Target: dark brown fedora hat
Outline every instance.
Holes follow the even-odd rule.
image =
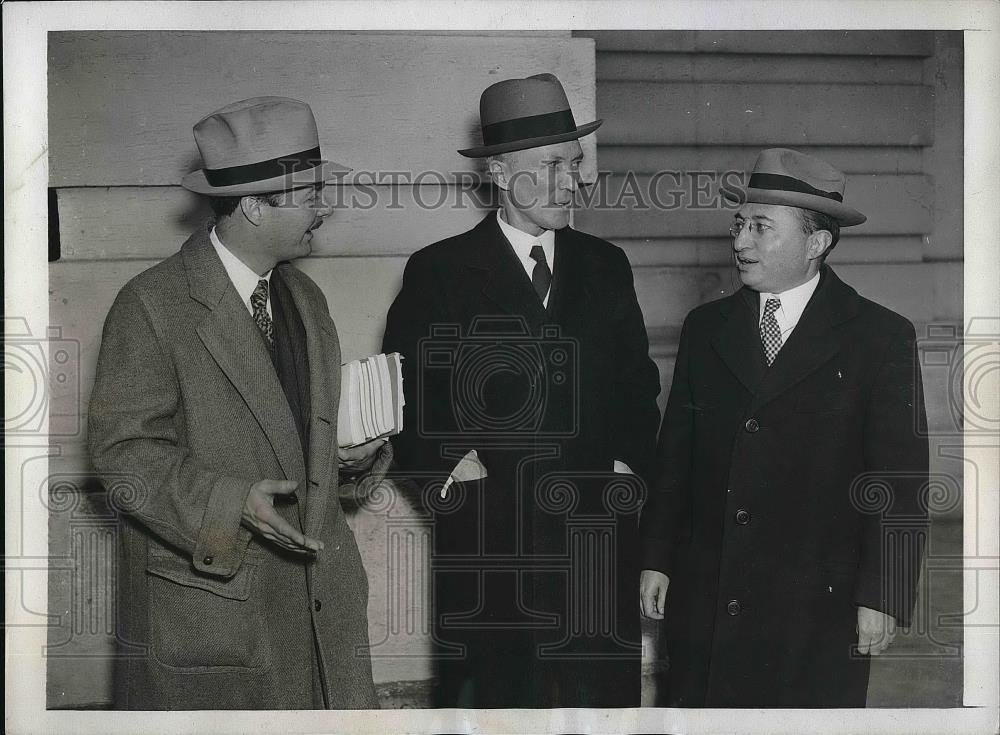
[[[722,189],[723,195],[730,201],[783,205],[818,211],[833,217],[842,227],[862,224],[867,220],[866,216],[843,202],[846,180],[845,174],[820,159],[791,149],[773,148],[763,150],[759,155],[749,179],[746,190]]]
[[[480,119],[484,145],[457,151],[462,155],[471,158],[482,158],[497,154],[547,145],[577,139],[594,131],[602,124],[603,120],[596,120],[581,126],[577,126],[561,83],[553,74],[543,73],[520,79],[510,79],[493,84],[482,93],[480,104]]]

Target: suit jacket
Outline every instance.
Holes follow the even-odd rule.
[[[642,513],[643,566],[670,576],[665,617],[670,661],[670,704],[678,706],[865,706],[869,659],[852,654],[858,605],[884,611],[906,626],[911,619],[925,534],[928,457],[925,414],[913,327],[906,319],[860,296],[824,265],[819,284],[799,322],[770,367],[766,367],[758,329],[759,295],[748,289],[692,310],[684,322],[673,381],[659,437],[659,478]]]
[[[193,234],[177,254],[132,279],[120,292],[106,320],[89,416],[89,441],[92,460],[122,518],[119,579],[119,637],[131,656],[120,658],[116,676],[117,707],[135,709],[377,707],[367,651],[367,580],[354,538],[338,499],[336,422],[339,397],[340,353],[337,332],[319,287],[289,263],[277,266],[305,328],[310,390],[308,452],[303,452],[295,421],[264,340],[210,244],[207,227]],[[279,549],[241,527],[241,512],[251,484],[261,479],[292,479],[300,483],[292,500],[275,504],[287,520],[326,545],[311,562]],[[384,455],[379,463],[382,473],[390,457]]]
[[[388,313],[383,350],[402,352],[406,398],[403,434],[396,438],[396,456],[405,472],[420,481],[434,519],[435,619],[438,641],[465,646],[465,662],[439,668],[439,678],[450,691],[437,701],[440,706],[553,706],[638,704],[639,671],[636,534],[637,512],[645,489],[640,478],[624,479],[611,473],[616,458],[643,476],[650,464],[658,415],[655,399],[659,389],[658,371],[648,356],[648,342],[627,259],[621,250],[598,238],[567,228],[556,232],[553,274],[548,309],[544,308],[492,212],[471,230],[420,250],[408,260],[401,289]],[[615,619],[601,621],[615,630],[589,648],[569,626],[576,608],[606,599]],[[573,560],[571,551],[584,516],[594,520],[593,534],[607,533],[615,553],[598,561]],[[459,458],[474,448],[490,476],[483,482],[456,483],[443,500],[437,491]],[[596,589],[569,580],[570,569],[531,570],[543,556],[563,559],[583,574],[607,574]],[[589,657],[599,651],[625,663],[627,673],[611,673]],[[572,651],[575,662],[555,660]],[[548,658],[538,652],[549,645]]]

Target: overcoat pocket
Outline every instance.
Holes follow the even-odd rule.
[[[269,647],[266,639],[259,595],[254,595],[258,564],[244,562],[234,576],[228,579],[221,579],[198,573],[188,559],[177,556],[154,556],[147,563],[150,627],[153,657],[166,667],[184,669],[228,668],[263,669],[270,665]]]

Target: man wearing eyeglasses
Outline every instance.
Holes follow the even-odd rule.
[[[694,309],[685,320],[658,448],[659,474],[642,514],[643,567],[639,589],[644,616],[665,621],[669,666],[667,704],[680,707],[865,707],[870,659],[886,649],[899,625],[910,625],[925,535],[928,453],[925,416],[913,326],[905,318],[861,296],[824,263],[842,228],[863,223],[867,217],[843,203],[845,176],[821,160],[784,148],[761,152],[745,192],[726,193],[741,202],[731,229],[735,264],[744,287],[734,294]]]
[[[322,187],[351,170],[322,157],[312,108],[299,100],[268,96],[238,101],[202,118],[192,130],[205,167],[183,177],[182,186],[209,199],[214,217],[196,230],[176,254],[135,277],[121,289],[106,319],[89,413],[89,444],[92,461],[121,517],[118,570],[119,636],[125,654],[115,659],[115,708],[128,710],[283,709],[370,709],[378,707],[368,652],[368,580],[340,501],[383,477],[393,455],[380,441],[340,450],[336,435],[340,382],[340,346],[324,295],[313,281],[289,262],[311,254],[314,234],[331,212]]]

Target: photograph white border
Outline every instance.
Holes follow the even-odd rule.
[[[965,323],[978,316],[1000,326],[1000,245],[1000,145],[1000,3],[984,0],[959,1],[901,0],[897,2],[813,1],[606,2],[602,0],[510,2],[422,0],[346,1],[338,2],[14,2],[3,6],[4,109],[4,315],[24,317],[32,334],[45,334],[48,321],[47,212],[47,32],[51,30],[353,30],[696,29],[741,30],[814,29],[965,30]],[[20,493],[20,467],[30,458],[46,454],[45,441],[5,447],[6,691],[5,731],[15,733],[210,732],[214,733],[317,732],[768,732],[868,732],[933,733],[996,732],[998,719],[998,568],[997,535],[997,437],[967,438],[966,460],[977,464],[979,497],[966,496],[964,539],[967,561],[978,554],[978,570],[966,566],[965,597],[978,602],[977,627],[965,627],[964,709],[780,710],[674,710],[651,708],[620,710],[407,710],[368,712],[177,712],[145,713],[45,710],[45,625],[19,623],[19,606],[28,601],[32,610],[47,611],[47,512],[37,497],[33,508]],[[1000,399],[996,369],[976,391],[979,399]],[[31,387],[6,372],[5,401]]]

